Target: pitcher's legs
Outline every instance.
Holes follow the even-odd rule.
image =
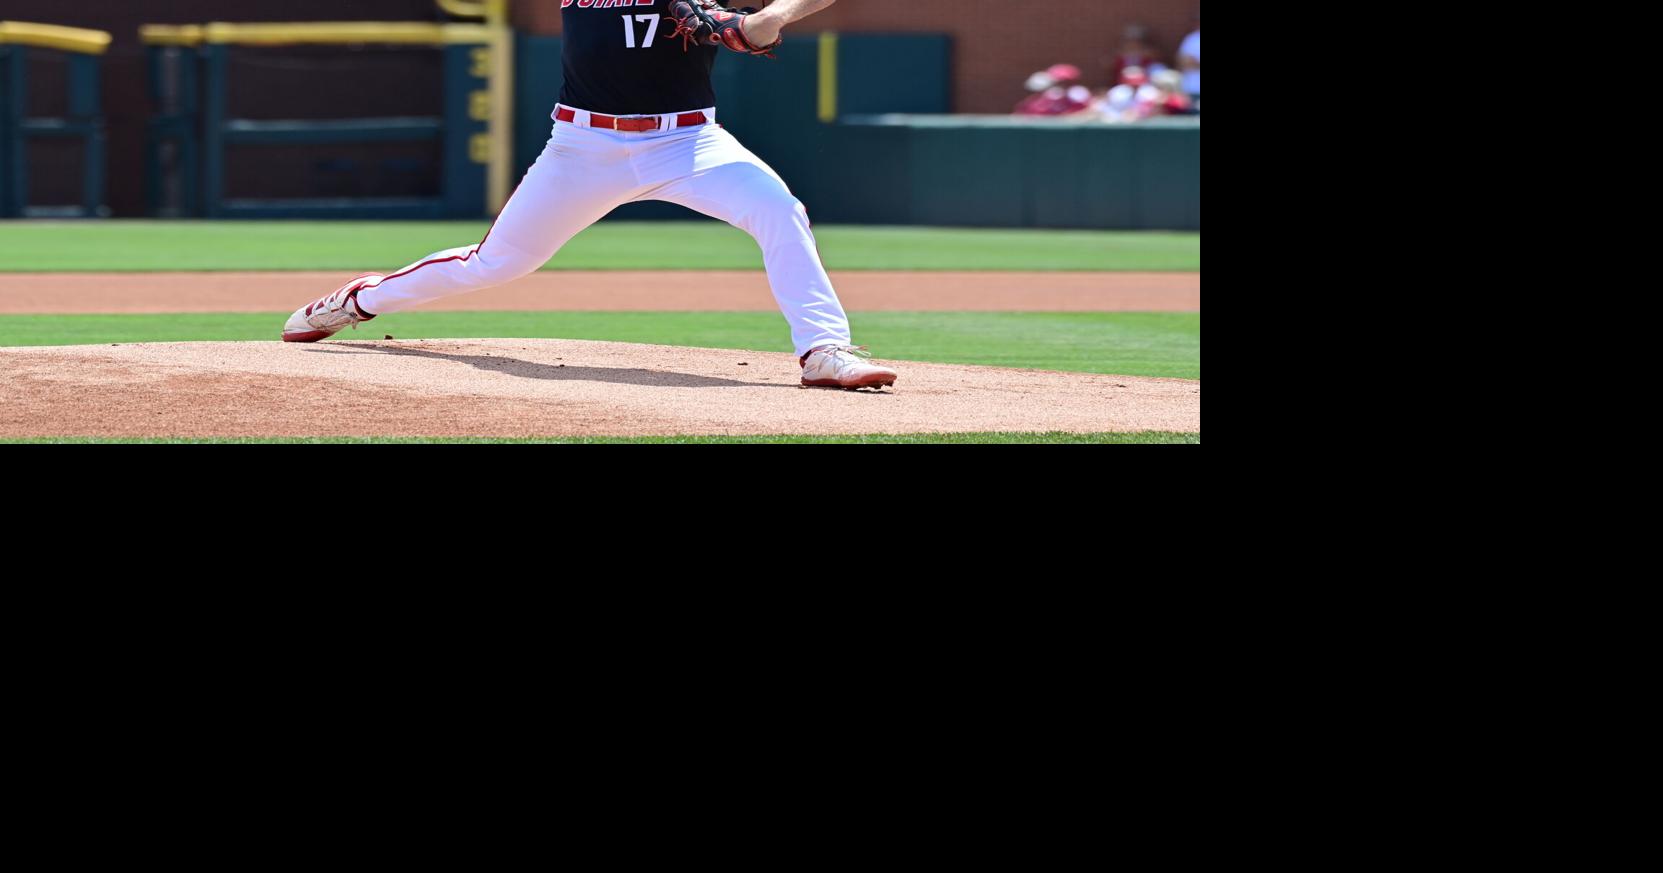
[[[372,314],[398,312],[438,299],[504,284],[540,269],[571,238],[627,199],[634,186],[626,164],[588,153],[595,150],[580,131],[572,132],[569,125],[558,125],[550,143],[528,173],[481,244],[442,251],[367,285],[356,297],[362,310]]]
[[[770,168],[721,128],[704,130],[692,174],[669,182],[645,195],[653,199],[670,201],[729,223],[751,234],[761,247],[769,281],[777,304],[790,325],[796,353],[800,356],[819,346],[850,344],[849,321],[820,259],[806,210]]]

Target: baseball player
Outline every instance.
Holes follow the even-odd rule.
[[[775,300],[790,326],[805,386],[854,389],[893,386],[898,373],[875,364],[851,340],[849,323],[819,256],[806,211],[778,175],[717,123],[710,74],[719,50],[772,56],[783,27],[832,5],[836,0],[777,0],[763,11],[724,9],[714,0],[561,0],[564,28],[564,84],[550,141],[480,244],[439,252],[392,274],[366,274],[294,313],[282,331],[285,342],[315,342],[381,314],[403,311],[437,299],[501,285],[540,269],[569,239],[622,204],[646,200],[669,201],[725,221],[751,234],[759,242]],[[650,236],[641,238],[643,248],[656,244]]]

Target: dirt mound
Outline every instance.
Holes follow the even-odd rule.
[[[0,436],[510,436],[843,434],[996,431],[1200,431],[1200,382],[916,363],[896,364],[902,377],[894,390],[878,393],[800,388],[796,358],[787,354],[564,340],[498,339],[319,343],[195,343],[0,349]]]

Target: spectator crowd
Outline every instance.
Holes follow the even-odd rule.
[[[1183,40],[1171,66],[1151,47],[1148,29],[1138,24],[1126,28],[1119,52],[1103,62],[1109,85],[1099,91],[1086,86],[1082,70],[1073,64],[1061,63],[1032,75],[1025,86],[1032,94],[1016,106],[1014,114],[1022,116],[1068,116],[1075,119],[1127,123],[1167,115],[1200,115],[1200,30],[1198,21],[1195,30]]]

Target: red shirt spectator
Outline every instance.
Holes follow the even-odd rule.
[[[1080,84],[1081,72],[1078,67],[1068,64],[1059,64],[1033,75],[1028,81],[1027,86],[1034,94],[1020,102],[1013,111],[1015,115],[1050,116],[1071,114],[1088,108],[1091,102],[1091,92]]]

